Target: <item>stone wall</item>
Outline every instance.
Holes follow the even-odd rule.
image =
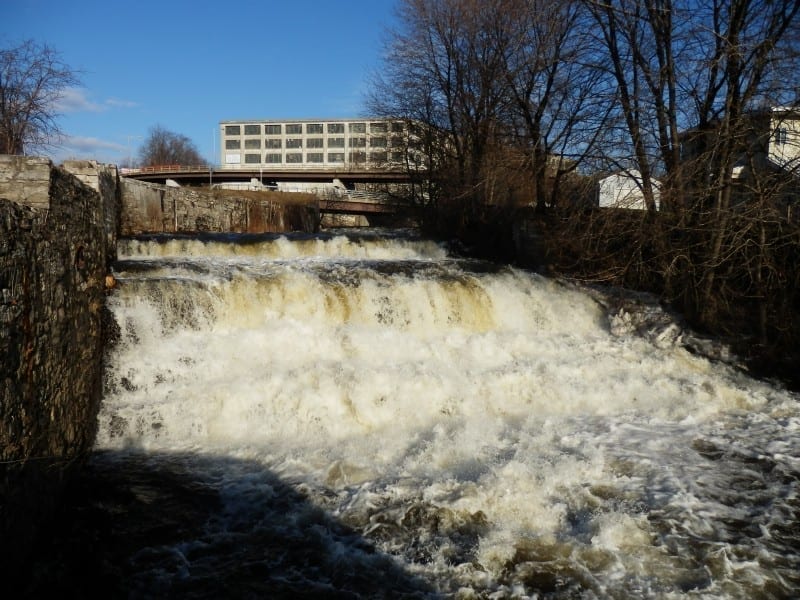
[[[93,445],[102,391],[104,349],[115,324],[105,309],[106,277],[116,257],[117,236],[149,232],[260,232],[297,230],[314,231],[318,226],[319,214],[315,204],[308,202],[287,203],[263,198],[220,197],[200,191],[147,184],[119,178],[115,167],[88,161],[68,161],[60,168],[43,158],[0,156],[0,413],[0,565],[11,573],[22,563],[43,527],[54,514],[63,487],[74,469],[79,467]]]
[[[116,169],[83,165],[91,174],[90,187],[46,160],[17,157],[0,157],[0,198],[0,243],[0,447],[0,564],[10,572],[25,557],[38,529],[52,515],[65,479],[87,454],[94,441],[97,413],[101,399],[103,350],[109,322],[104,313],[105,278],[115,253],[118,207]]]
[[[316,231],[319,225],[319,213],[317,203],[310,198],[305,202],[286,203],[266,198],[247,197],[243,192],[239,197],[234,194],[219,195],[204,189],[175,187],[143,182],[131,179],[122,179],[122,199],[121,234],[127,236],[149,233],[175,233],[212,232],[253,233],[299,231]]]

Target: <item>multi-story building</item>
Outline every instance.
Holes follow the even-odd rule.
[[[243,120],[220,122],[220,165],[225,168],[248,168],[291,169],[306,168],[340,170],[383,169],[398,168],[404,166],[408,145],[408,128],[404,122],[393,119],[367,118],[361,119]]]

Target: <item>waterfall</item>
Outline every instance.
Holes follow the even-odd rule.
[[[187,549],[212,546],[246,518],[261,525],[280,518],[267,507],[279,481],[286,494],[298,494],[328,519],[357,534],[357,543],[327,528],[320,543],[331,556],[354,556],[366,542],[381,558],[358,563],[379,590],[387,559],[410,578],[404,585],[420,594],[571,595],[585,597],[675,597],[688,592],[719,598],[790,593],[798,584],[797,490],[800,470],[800,412],[794,395],[688,350],[678,335],[656,338],[621,326],[597,298],[576,286],[520,270],[452,256],[444,246],[405,232],[334,233],[316,236],[210,236],[203,239],[150,237],[123,241],[116,275],[120,285],[109,300],[121,333],[108,358],[107,392],[99,419],[98,460],[123,460],[127,455],[180,463],[182,470],[220,496],[225,509],[205,525],[202,537],[180,541],[181,569],[140,572],[137,577],[168,582],[203,572]]]

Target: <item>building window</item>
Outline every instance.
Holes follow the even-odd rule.
[[[310,138],[306,140],[306,148],[323,148],[323,138]]]
[[[286,127],[286,134],[302,134],[302,125],[300,124],[287,124]]]
[[[391,146],[395,148],[403,147],[404,145],[404,139],[400,136],[393,136],[391,139]]]
[[[244,126],[244,135],[261,135],[261,125],[257,124],[250,124]]]
[[[404,160],[404,153],[402,152],[392,152],[391,154],[391,158],[392,162],[397,163],[402,163]]]
[[[349,162],[354,163],[366,163],[366,152],[354,151],[349,153]]]
[[[307,153],[306,158],[306,162],[311,163],[323,163],[323,152],[317,153]]]
[[[387,139],[384,137],[375,137],[370,139],[370,147],[383,148],[387,147]]]
[[[373,152],[369,154],[370,162],[377,164],[382,164],[387,162],[387,152]]]
[[[225,135],[231,136],[235,135],[236,136],[240,135],[240,130],[241,132],[240,126],[236,125],[228,125],[226,126],[225,127]]]
[[[265,135],[281,135],[281,124],[266,124],[265,127]]]
[[[329,151],[328,156],[328,162],[344,162],[344,153],[337,152],[331,153]]]
[[[328,148],[345,148],[345,138],[341,138],[328,138]]]
[[[404,127],[402,122],[393,122],[391,128],[392,132],[395,133],[401,133],[404,131]]]
[[[344,123],[329,123],[327,126],[327,130],[329,134],[339,134],[344,133]]]
[[[283,161],[280,153],[269,153],[265,155],[265,162],[272,164],[279,164]]]
[[[258,164],[261,162],[261,158],[260,154],[246,153],[245,156],[245,163],[250,164]]]
[[[286,162],[289,163],[302,163],[302,153],[287,153],[286,156]]]
[[[788,129],[784,127],[776,129],[775,135],[776,139],[776,143],[782,145],[788,143]]]
[[[323,124],[306,124],[306,134],[323,134]]]
[[[239,140],[226,140],[225,143],[225,148],[228,149],[240,149],[241,145]]]
[[[349,133],[366,133],[366,123],[349,123]]]
[[[355,137],[349,139],[349,147],[354,148],[361,148],[366,147],[366,137]]]
[[[266,139],[265,144],[266,144],[266,148],[271,149],[277,149],[282,148],[282,140],[280,139],[276,139],[272,138],[270,139]]]
[[[246,139],[245,142],[245,149],[260,149],[261,147],[261,139]]]
[[[303,144],[302,145],[303,140],[299,138],[288,138],[286,141],[286,148],[302,148]]]
[[[379,122],[377,123],[370,123],[370,133],[387,133],[387,123],[383,122]]]

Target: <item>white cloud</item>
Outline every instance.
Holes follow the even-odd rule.
[[[105,103],[107,106],[115,108],[134,108],[138,106],[137,102],[122,99],[114,98],[110,98],[105,101]]]
[[[93,101],[88,98],[83,90],[79,88],[68,88],[62,91],[61,97],[55,102],[55,109],[59,112],[64,113],[87,112],[101,112],[105,110],[104,106]]]
[[[126,145],[94,137],[76,136],[64,136],[58,145],[53,146],[49,154],[53,162],[57,164],[65,160],[78,159],[96,160],[102,163],[118,163],[128,155],[129,149]]]
[[[82,150],[93,150],[100,149],[105,150],[124,151],[128,148],[123,144],[104,140],[94,137],[72,136],[67,136],[63,142],[63,145],[69,147]]]
[[[107,99],[101,103],[97,102],[90,98],[86,91],[81,88],[68,88],[63,90],[60,98],[55,102],[54,106],[57,112],[62,113],[73,113],[88,112],[97,113],[104,112],[110,109],[120,109],[133,108],[139,105],[135,102],[113,97]]]

